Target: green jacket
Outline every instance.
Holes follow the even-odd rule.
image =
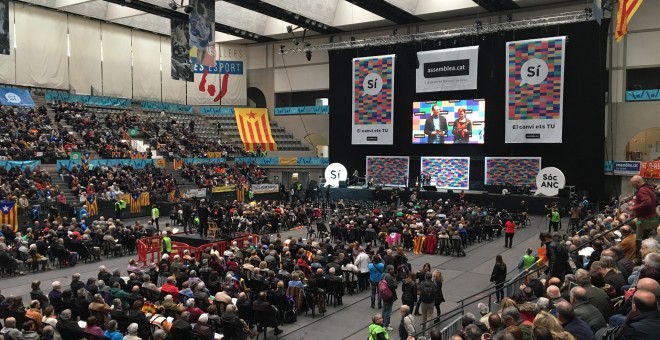
[[[121,209],[124,210],[126,209],[126,201],[125,201],[122,199],[119,200],[119,201]]]
[[[157,207],[153,207],[151,211],[152,219],[156,219],[159,218],[159,209]]]
[[[384,329],[382,325],[375,324],[371,324],[369,327],[369,340],[376,340],[383,339],[388,340],[389,336],[388,332]],[[383,335],[379,337],[380,333],[381,334]]]
[[[162,239],[163,252],[171,253],[171,240],[169,236],[164,236]]]
[[[522,257],[523,263],[523,269],[525,269],[529,268],[532,264],[536,262],[535,257],[530,255],[525,255]]]
[[[551,222],[559,222],[561,218],[559,212],[555,211],[554,210],[551,214],[550,218]]]

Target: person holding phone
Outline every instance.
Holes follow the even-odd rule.
[[[428,137],[428,144],[444,144],[444,140],[447,135],[448,127],[447,122],[445,117],[441,116],[440,117],[441,107],[435,103],[431,108],[432,113],[431,117],[427,118],[425,122],[424,128],[424,132]]]

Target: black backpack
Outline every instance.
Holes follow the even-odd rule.
[[[433,282],[429,281],[424,281],[421,285],[420,294],[420,298],[422,302],[427,303],[433,303],[435,300],[436,286]]]

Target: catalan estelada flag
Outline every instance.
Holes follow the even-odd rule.
[[[141,194],[139,193],[132,193],[130,194],[131,198],[130,203],[131,209],[131,213],[139,213],[141,209],[140,200]]]
[[[176,157],[173,161],[173,166],[174,170],[178,170],[183,168],[183,159],[177,158]]]
[[[615,37],[617,41],[620,41],[623,36],[628,33],[627,27],[631,19],[641,5],[644,0],[619,0],[618,4],[617,15],[617,19],[615,33]]]
[[[419,235],[415,237],[413,241],[414,244],[413,251],[414,254],[422,254],[424,242],[426,238],[424,235]]]
[[[149,206],[151,205],[150,200],[150,193],[148,192],[142,192],[140,195],[139,202],[141,206]]]
[[[87,214],[89,217],[94,216],[98,214],[98,209],[97,204],[96,195],[88,195],[86,201],[86,207],[88,214]]]
[[[265,108],[234,108],[235,116],[241,139],[244,144],[247,151],[255,151],[257,145],[261,145],[261,151],[274,151],[278,149],[272,135],[268,115],[268,110]]]
[[[12,201],[2,201],[0,204],[0,225],[4,225],[6,224],[12,226],[13,230],[16,231],[18,230],[18,224],[17,209],[16,202]]]

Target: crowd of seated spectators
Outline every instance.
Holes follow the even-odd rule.
[[[184,164],[182,170],[182,177],[196,183],[200,188],[205,187],[209,188],[216,186],[234,186],[240,184],[244,185],[248,184],[266,183],[268,179],[266,170],[258,166],[254,165],[241,164],[232,166],[226,163],[212,164],[214,163],[197,163],[195,164]]]
[[[46,108],[42,106],[37,109],[0,106],[0,114],[3,118],[3,123],[0,127],[0,160],[41,160],[45,163],[54,163],[56,159],[66,158],[69,152],[80,147],[74,137],[69,134],[58,122],[52,122],[46,112]]]
[[[71,127],[81,135],[84,145],[84,150],[94,150],[99,154],[101,158],[130,158],[130,154],[132,150],[130,142],[124,139],[124,135],[132,128],[140,128],[141,124],[140,117],[127,110],[113,112],[109,112],[102,118],[92,109],[88,109],[84,104],[78,103],[70,103],[60,102],[53,107],[56,113],[55,118],[56,123],[64,119]]]
[[[170,192],[176,189],[176,183],[174,178],[167,170],[150,165],[146,165],[144,169],[135,169],[131,166],[127,165],[121,166],[111,166],[101,165],[91,169],[75,166],[70,170],[64,167],[58,170],[59,174],[63,178],[74,195],[81,197],[88,195],[95,194],[101,199],[112,200],[116,200],[118,195],[126,193],[155,192],[160,193]]]

